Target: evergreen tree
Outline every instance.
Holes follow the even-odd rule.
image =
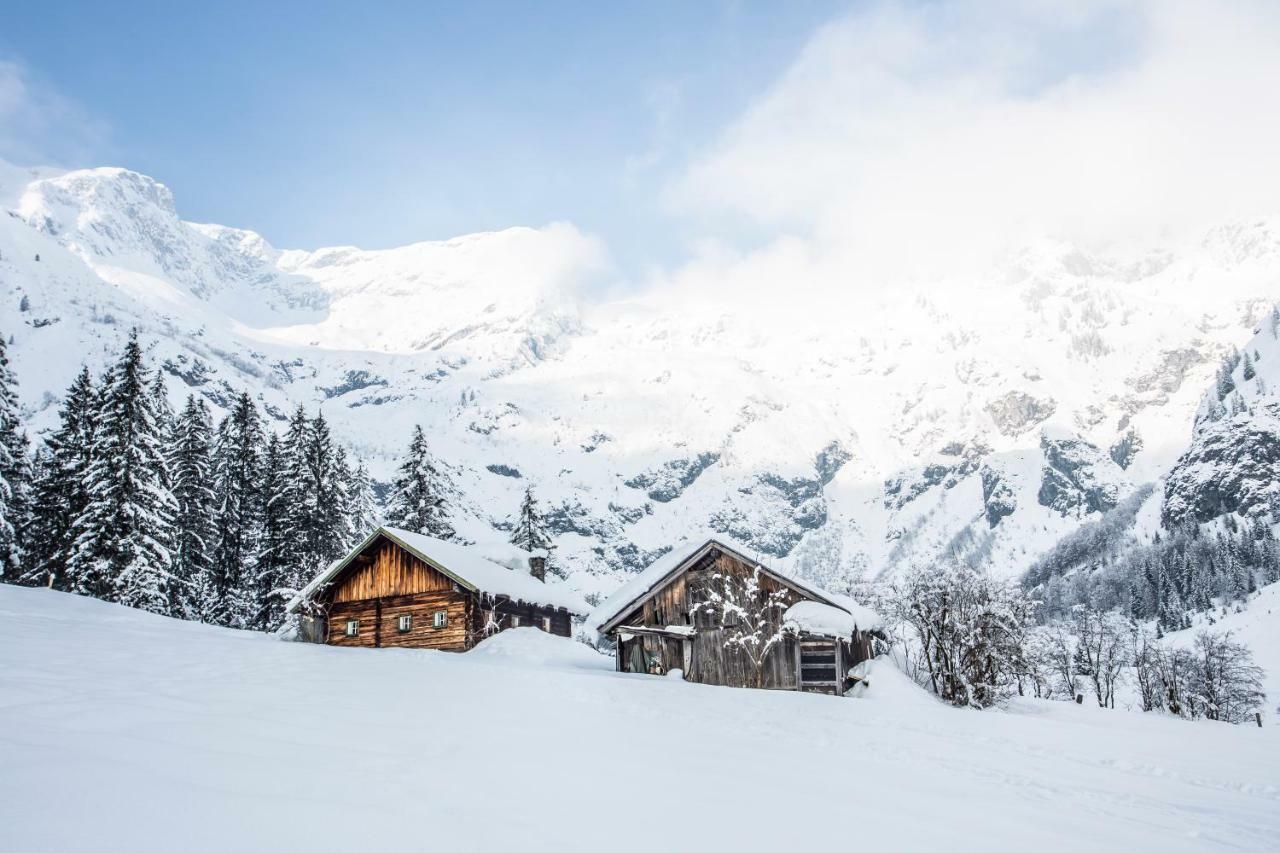
[[[290,486],[284,445],[278,435],[272,434],[267,444],[262,467],[260,550],[256,562],[257,569],[254,581],[254,600],[256,609],[252,625],[260,630],[271,630],[283,623],[288,591],[298,587],[296,572],[291,569],[299,563],[296,535],[291,524],[292,507],[297,495]]]
[[[360,460],[352,476],[349,492],[350,504],[349,513],[352,520],[353,536],[349,546],[353,546],[373,532],[380,525],[382,512],[374,492],[372,481],[364,462]]]
[[[229,414],[219,424],[214,456],[215,534],[210,583],[206,584],[206,598],[201,604],[201,619],[219,624],[242,627],[250,620],[253,608],[250,596],[259,548],[260,526],[262,454],[265,443],[260,414],[247,392],[240,392]]]
[[[17,382],[10,368],[4,338],[0,334],[0,578],[16,582],[23,573],[23,539],[28,527],[28,516],[30,509],[30,485],[31,475],[28,457],[28,439],[22,428],[16,389]]]
[[[1252,380],[1256,375],[1252,359],[1247,351],[1242,358],[1242,376],[1245,381]]]
[[[213,436],[212,418],[205,401],[190,394],[181,413],[176,420],[169,458],[173,493],[176,502],[174,562],[170,605],[172,614],[189,619],[200,619],[202,601],[208,593],[205,586],[212,573],[212,557],[216,528],[212,482]]]
[[[533,493],[532,486],[527,486],[514,528],[509,542],[527,551],[549,553],[555,547]]]
[[[321,414],[309,421],[300,406],[292,418],[284,443],[285,467],[294,492],[289,510],[290,526],[297,543],[290,569],[290,587],[296,589],[303,586],[346,550],[352,535],[348,510],[348,480],[351,475],[343,450],[335,446],[327,423]]]
[[[456,534],[450,522],[446,496],[449,486],[447,478],[430,456],[422,426],[415,426],[408,451],[394,482],[394,491],[387,514],[389,525],[447,540],[452,539]]]
[[[168,475],[154,399],[147,386],[147,372],[135,329],[104,388],[92,462],[87,473],[88,504],[71,525],[74,538],[68,568],[74,590],[156,612],[168,612],[174,501],[165,485]]]
[[[45,439],[44,446],[38,454],[34,482],[31,530],[27,538],[30,545],[24,582],[70,590],[75,585],[66,573],[73,541],[71,529],[75,519],[81,516],[88,504],[87,476],[92,461],[98,399],[88,367],[82,369],[68,390],[59,413],[60,426]]]

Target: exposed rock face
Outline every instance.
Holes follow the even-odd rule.
[[[1119,497],[1118,467],[1109,456],[1093,445],[1078,438],[1059,436],[1043,436],[1041,443],[1045,461],[1038,498],[1040,504],[1050,508],[1065,516],[1104,512],[1114,507]]]
[[[884,505],[886,509],[899,510],[935,486],[940,485],[946,489],[952,489],[962,480],[979,469],[984,457],[991,452],[991,448],[980,441],[967,442],[952,442],[943,447],[930,463],[915,476],[906,475],[886,480]]]
[[[624,482],[628,487],[647,490],[647,494],[652,500],[664,503],[672,501],[679,497],[702,473],[719,459],[720,454],[716,452],[702,452],[693,457],[672,460],[657,469],[639,474]]]
[[[984,513],[990,527],[995,528],[1002,519],[1013,514],[1017,508],[1015,493],[996,468],[984,465],[980,473],[982,486]]]
[[[1052,398],[1042,400],[1020,391],[1012,391],[989,402],[984,410],[992,417],[998,430],[1004,435],[1015,436],[1048,419],[1056,410],[1056,403]]]
[[[816,454],[815,467],[820,483],[825,486],[832,481],[840,470],[852,457],[852,453],[845,448],[839,441],[833,441]]]
[[[1112,460],[1122,469],[1127,469],[1144,446],[1141,436],[1134,430],[1130,428],[1109,450],[1109,454]]]
[[[1228,419],[1204,421],[1187,452],[1178,460],[1166,481],[1161,523],[1169,527],[1188,522],[1205,522],[1225,513],[1237,513],[1248,516],[1273,515],[1280,511],[1280,404],[1267,402],[1258,405],[1253,413],[1245,412]]]

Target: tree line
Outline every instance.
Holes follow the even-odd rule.
[[[216,423],[207,401],[192,393],[178,412],[172,410],[162,369],[150,367],[135,329],[112,365],[97,380],[85,366],[68,388],[58,412],[58,425],[32,448],[23,424],[4,339],[0,336],[0,580],[73,592],[171,616],[233,627],[272,630],[285,622],[285,606],[306,584],[383,522],[446,540],[458,539],[451,517],[457,491],[446,467],[432,456],[422,426],[415,427],[384,507],[378,501],[368,470],[334,439],[325,417],[296,408],[282,434],[270,429],[247,391],[235,396],[227,414]],[[522,548],[550,553],[555,547],[532,490],[527,488],[509,539]]]
[[[1115,524],[1107,517],[1082,527],[1034,564],[1025,579],[1029,593],[1042,603],[1037,616],[1042,622],[1064,617],[1080,606],[1096,610],[1115,610],[1135,620],[1154,620],[1160,633],[1184,629],[1191,626],[1191,614],[1240,605],[1261,586],[1280,580],[1280,544],[1265,519],[1243,520],[1225,514],[1216,529],[1190,524],[1157,533],[1149,544],[1135,544],[1123,524]]]
[[[173,616],[233,627],[271,629],[282,624],[285,606],[292,594],[376,523],[380,512],[367,470],[336,442],[322,413],[311,417],[299,406],[282,435],[268,430],[256,404],[245,391],[235,397],[227,414],[216,424],[206,400],[191,394],[179,412],[171,409],[163,371],[150,368],[135,330],[112,365],[96,380],[85,366],[68,389],[58,413],[58,422],[31,455],[17,407],[15,379],[0,348],[0,533],[5,581],[56,588]]]

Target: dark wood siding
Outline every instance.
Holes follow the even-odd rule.
[[[543,617],[550,618],[550,633],[565,637],[572,637],[572,617],[566,610],[545,607],[488,596],[479,596],[473,614],[473,632],[478,640],[513,627],[513,617],[519,617],[519,627],[543,628]]]
[[[349,602],[335,602],[330,608],[328,642],[333,645],[363,647],[409,647],[461,651],[470,647],[471,596],[463,592],[448,590]],[[346,622],[356,618],[360,623],[358,637],[346,636]],[[401,615],[411,616],[411,629],[407,632],[399,631],[398,622]],[[445,627],[434,627],[433,616],[439,610],[447,614]]]

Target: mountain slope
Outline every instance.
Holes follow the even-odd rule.
[[[621,300],[602,301],[589,286],[609,271],[601,246],[567,225],[511,230],[377,252],[346,248],[281,252],[253,232],[181,221],[170,191],[150,178],[115,168],[49,175],[8,169],[0,182],[8,212],[0,216],[0,325],[11,335],[23,399],[38,429],[52,424],[56,400],[84,359],[96,366],[135,324],[171,375],[175,398],[194,390],[219,407],[247,386],[277,422],[297,403],[322,408],[339,435],[386,478],[414,422],[426,426],[435,452],[452,465],[461,491],[458,530],[473,539],[494,535],[531,482],[550,506],[560,556],[585,591],[604,591],[681,537],[723,531],[807,576],[834,586],[952,553],[1012,575],[1061,536],[1166,472],[1186,446],[1186,430],[1220,358],[1266,316],[1280,292],[1280,228],[1272,221],[1216,229],[1195,242],[1102,257],[1050,240],[1028,247],[984,276],[868,290],[788,281],[802,266],[780,266],[773,298],[724,286],[696,266]]]
[[[506,632],[464,655],[412,650],[352,650],[278,642],[267,636],[171,620],[71,595],[0,585],[0,617],[11,633],[0,649],[0,823],[16,849],[74,851],[276,849],[390,848],[421,837],[454,850],[488,850],[519,838],[532,849],[650,851],[657,835],[689,848],[826,850],[856,839],[872,849],[1054,850],[1072,847],[1176,851],[1274,848],[1280,837],[1274,769],[1280,757],[1280,726],[1258,729],[1027,700],[1010,712],[968,712],[940,706],[888,665],[875,668],[866,699],[707,687],[670,679],[615,673],[610,660],[576,643],[524,629]],[[636,800],[648,832],[634,832]]]

